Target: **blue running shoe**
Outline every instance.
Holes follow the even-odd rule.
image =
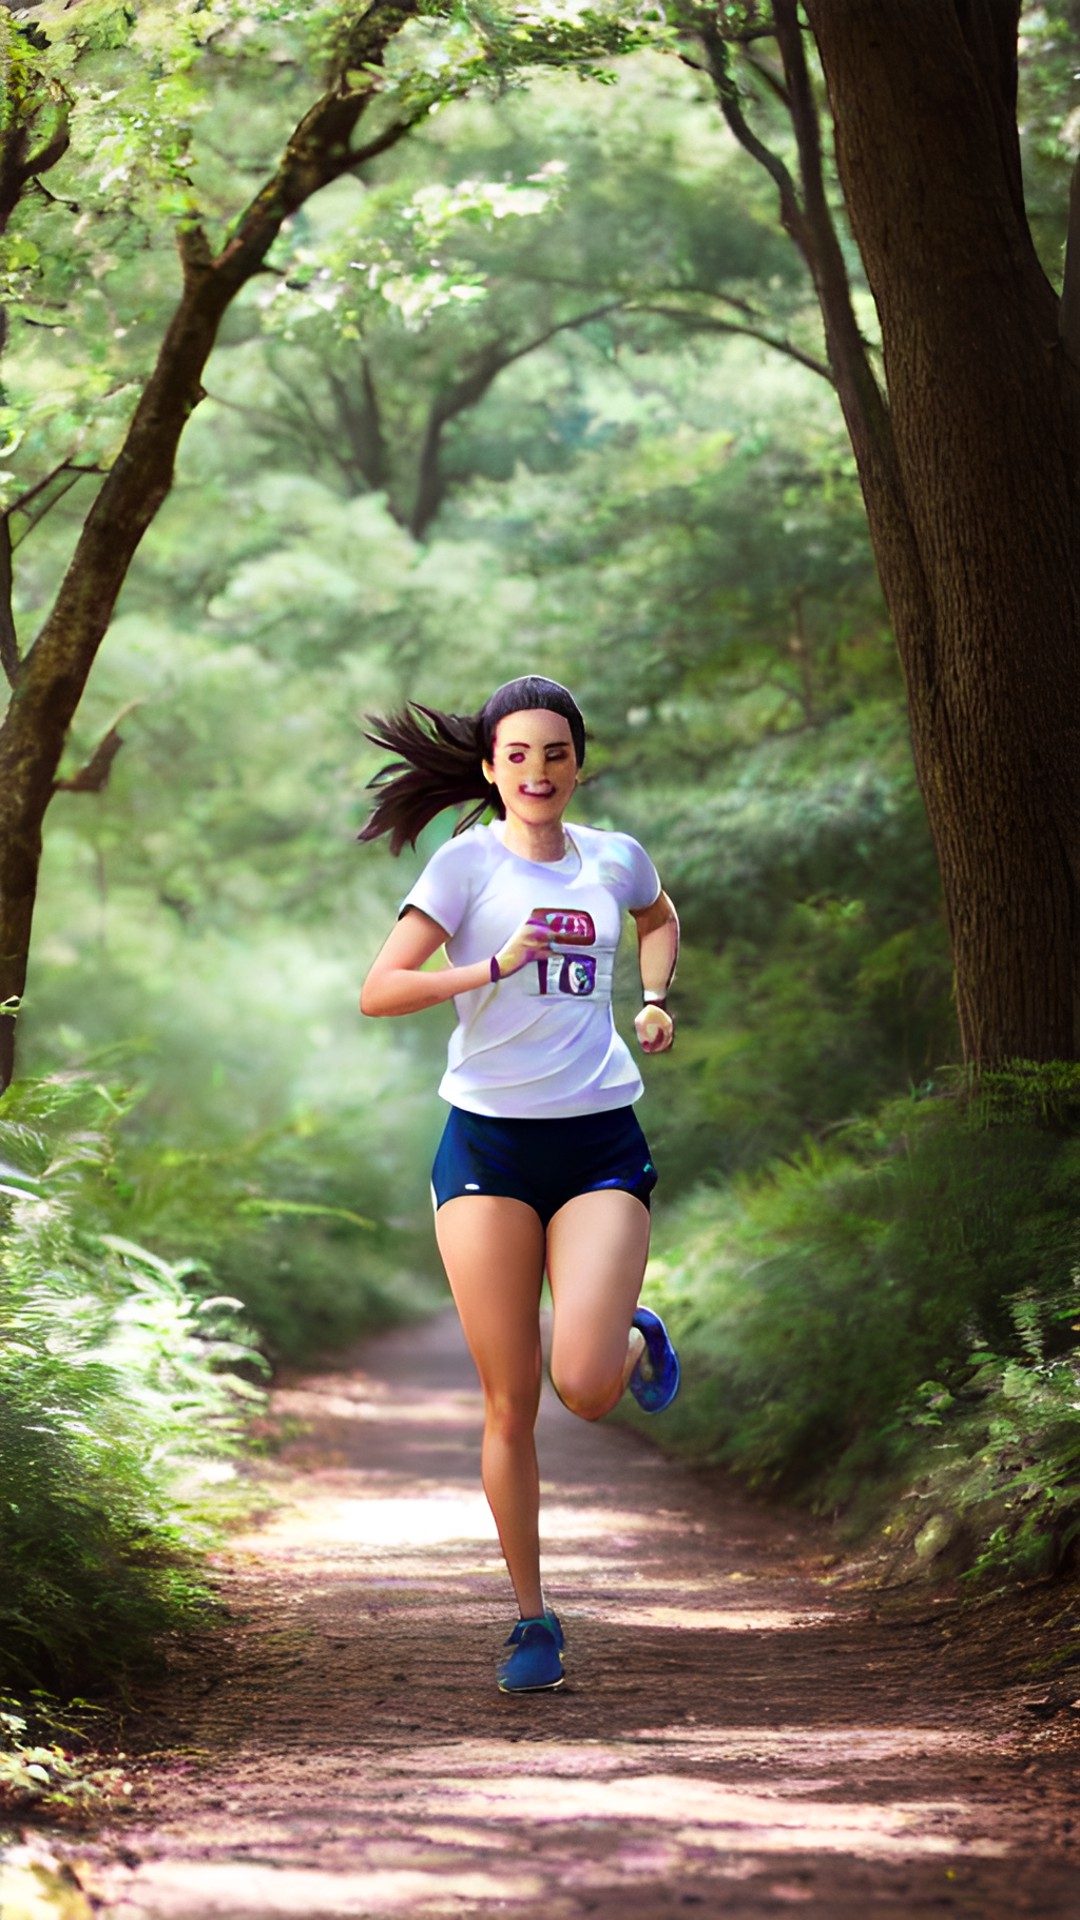
[[[679,1388],[680,1370],[678,1356],[661,1319],[649,1309],[639,1306],[635,1312],[631,1324],[645,1335],[646,1347],[630,1378],[629,1384],[632,1394],[644,1411],[655,1414],[665,1410],[675,1398]]]
[[[564,1647],[564,1633],[557,1615],[553,1610],[547,1609],[543,1616],[534,1617],[543,1621],[550,1629],[555,1638],[558,1649],[562,1651]],[[515,1645],[519,1642],[524,1628],[527,1624],[533,1624],[534,1620],[519,1619],[506,1644]]]
[[[562,1685],[564,1678],[561,1651],[563,1640],[562,1630],[556,1616],[549,1612],[543,1616],[518,1622],[505,1644],[514,1650],[499,1665],[497,1673],[498,1686],[501,1691],[511,1693],[556,1689]]]
[[[549,1608],[543,1617],[554,1635],[558,1647],[561,1653],[564,1647],[564,1633],[557,1615]]]

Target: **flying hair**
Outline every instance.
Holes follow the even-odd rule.
[[[501,819],[506,813],[496,788],[485,780],[481,763],[491,761],[498,722],[510,713],[538,709],[556,711],[568,720],[578,765],[584,763],[586,743],[584,721],[574,698],[563,685],[540,676],[523,676],[497,688],[477,714],[451,715],[413,701],[388,716],[365,715],[371,729],[364,737],[399,756],[378,771],[367,786],[379,794],[371,814],[357,838],[364,843],[389,833],[391,851],[396,857],[407,843],[414,846],[422,829],[445,808],[476,803],[453,830],[456,836],[475,824],[489,808]]]

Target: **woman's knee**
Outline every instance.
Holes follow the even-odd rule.
[[[600,1380],[581,1369],[559,1367],[553,1364],[552,1383],[562,1404],[578,1417],[588,1421],[599,1420],[612,1410],[621,1394],[621,1380]]]
[[[536,1385],[524,1391],[489,1390],[485,1394],[485,1430],[507,1441],[531,1438],[535,1425],[539,1400],[539,1381]]]

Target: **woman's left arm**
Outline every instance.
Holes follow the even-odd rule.
[[[663,890],[649,908],[633,913],[638,937],[640,970],[643,992],[660,998],[650,999],[635,1018],[635,1026],[643,1052],[658,1053],[671,1047],[674,1035],[674,1023],[663,1002],[675,971],[679,948],[679,922],[674,906]]]

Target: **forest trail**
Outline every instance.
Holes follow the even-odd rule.
[[[1038,1748],[1025,1707],[1039,1689],[962,1681],[938,1616],[874,1618],[863,1600],[835,1594],[822,1579],[815,1532],[754,1504],[717,1476],[685,1472],[625,1428],[579,1424],[546,1391],[541,1420],[548,1592],[567,1625],[567,1686],[559,1693],[506,1699],[494,1688],[494,1665],[513,1613],[478,1477],[479,1397],[452,1315],[365,1344],[352,1371],[286,1384],[275,1399],[293,1434],[269,1475],[281,1503],[223,1557],[224,1582],[236,1619],[176,1664],[171,1686],[132,1734],[158,1753],[137,1776],[135,1807],[106,1834],[65,1848],[94,1911],[116,1920],[263,1920],[276,1916],[513,1916],[515,1920],[616,1920],[719,1911],[732,1920],[793,1910],[817,1920],[873,1915],[1077,1916],[1080,1902],[1073,1829],[1075,1766]]]

